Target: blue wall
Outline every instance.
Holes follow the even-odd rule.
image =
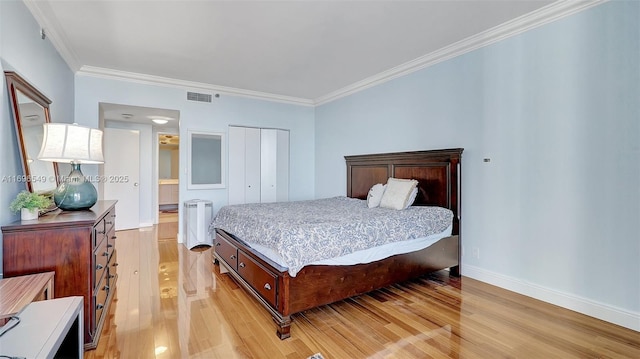
[[[640,330],[640,196],[640,1],[617,1],[604,4],[403,77],[316,108],[316,197],[345,194],[344,155],[457,147],[463,147],[463,181],[462,232],[465,251],[462,273],[538,292],[537,296],[559,298],[566,294],[574,300],[568,306],[604,306],[614,312],[620,308],[623,322]],[[479,259],[471,256],[474,247],[480,250]]]
[[[15,71],[49,98],[53,102],[50,106],[52,122],[72,122],[74,102],[74,87],[73,74],[48,39],[42,40],[40,36],[40,27],[22,1],[0,1],[0,71]],[[0,164],[0,178],[23,174],[8,93],[4,73],[0,81],[0,147],[2,152]],[[27,188],[21,183],[13,183],[9,180],[0,182],[0,226],[10,223],[20,218],[8,210],[9,205],[18,192]],[[0,269],[3,258],[0,253]]]

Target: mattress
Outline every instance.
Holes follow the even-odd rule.
[[[441,239],[450,236],[452,232],[452,226],[450,226],[442,232],[425,237],[390,243],[358,251],[338,257],[321,260],[307,264],[310,265],[338,265],[342,266],[371,263],[380,260],[396,255],[408,253],[424,249],[439,241]],[[258,244],[253,244],[245,243],[250,247],[281,267],[287,268],[287,263],[278,253],[269,247]]]
[[[258,245],[274,251],[278,257],[278,262],[289,270],[290,275],[295,276],[298,271],[306,265],[317,262],[341,257],[360,251],[392,243],[430,237],[445,232],[452,225],[453,213],[448,209],[439,207],[413,206],[403,210],[397,210],[385,208],[369,208],[364,200],[342,197],[329,198],[307,201],[231,205],[222,207],[209,226],[211,232],[218,228],[233,235],[254,248]]]

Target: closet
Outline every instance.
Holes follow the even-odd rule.
[[[289,130],[233,126],[229,126],[228,141],[229,152],[228,157],[229,182],[228,186],[229,204],[279,202],[288,201],[289,185]]]

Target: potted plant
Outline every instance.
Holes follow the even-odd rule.
[[[38,219],[39,211],[46,209],[52,205],[51,198],[44,195],[24,190],[22,190],[11,203],[9,208],[12,212],[16,213],[20,211],[22,220],[29,220]]]

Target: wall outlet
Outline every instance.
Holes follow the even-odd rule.
[[[480,251],[478,247],[474,247],[473,250],[473,257],[477,259],[481,258],[480,257]]]

